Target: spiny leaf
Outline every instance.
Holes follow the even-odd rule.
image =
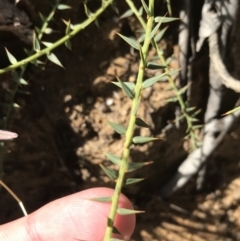
[[[114,181],[115,180],[116,180],[118,176],[116,171],[108,168],[101,164],[99,164],[102,169],[110,179]]]
[[[53,44],[54,43],[42,41],[42,44],[47,47],[51,47]]]
[[[143,62],[143,65],[145,65],[140,67],[146,68],[145,67],[146,64],[145,59],[142,51],[142,47],[140,43],[139,44],[139,48],[140,58]]]
[[[166,66],[162,65],[152,62],[148,62],[146,66],[148,69],[154,69],[152,70],[156,69],[159,69],[166,68]]]
[[[148,16],[150,16],[150,12],[147,5],[144,0],[141,0],[143,6]]]
[[[190,112],[191,111],[195,110],[196,108],[196,106],[192,106],[194,107],[190,107],[186,108],[186,111]]]
[[[112,202],[112,197],[96,197],[94,198],[90,198],[87,200],[99,202],[108,203]]]
[[[157,82],[160,81],[166,81],[168,78],[167,73],[163,73],[163,74],[158,75],[150,78],[144,81],[142,85],[143,90],[145,88],[147,88],[151,86]]]
[[[149,165],[153,163],[154,162],[132,162],[128,163],[128,165],[127,172],[131,172],[136,170],[146,165]]]
[[[144,41],[145,37],[145,32],[138,38],[138,42],[141,43]]]
[[[135,86],[135,84],[131,82],[123,82],[130,90],[134,90]],[[121,84],[118,82],[112,82],[112,83],[120,88],[122,88]]]
[[[131,38],[129,38],[125,36],[118,33],[117,33],[122,39],[126,41],[129,45],[138,50],[139,50],[138,42],[135,40]]]
[[[70,50],[72,50],[72,45],[70,40],[68,40],[65,42],[65,46]]]
[[[133,15],[133,11],[130,9],[128,10],[118,18],[121,19],[129,17],[132,15]]]
[[[66,30],[65,31],[66,35],[70,35],[69,34],[71,31],[71,23],[72,22],[68,21],[63,20],[63,21],[66,25]]]
[[[99,28],[99,24],[98,19],[95,19],[94,22],[97,27],[98,28]]]
[[[121,163],[121,159],[118,157],[110,153],[104,153],[107,158],[115,164],[118,165],[122,164]]]
[[[240,106],[239,106],[235,108],[229,111],[228,111],[222,115],[224,116],[228,115],[240,110]]]
[[[177,102],[178,100],[178,98],[176,97],[172,97],[168,98],[164,101],[169,102]]]
[[[140,182],[144,180],[144,178],[128,178],[125,183],[125,185],[129,185],[134,184]]]
[[[140,127],[150,128],[150,126],[144,122],[141,118],[136,118],[135,124]]]
[[[34,31],[33,36],[33,47],[36,52],[39,52],[41,49],[39,41],[36,36],[36,34]]]
[[[155,42],[159,42],[162,38],[168,28],[169,27],[166,27],[160,31],[159,32],[154,38]]]
[[[89,17],[93,14],[92,13],[88,8],[86,4],[87,3],[84,3],[85,15],[86,13],[87,17]]]
[[[203,125],[195,125],[191,128],[194,130],[199,129],[203,127]]]
[[[151,32],[148,38],[148,40],[151,40],[156,33],[160,27],[160,26],[162,23],[160,20],[158,23]]]
[[[189,84],[188,84],[182,88],[178,90],[178,95],[180,95],[186,92],[189,87],[191,84],[190,82]]]
[[[118,134],[122,135],[126,133],[126,130],[122,125],[118,124],[108,121],[108,123]]]
[[[129,215],[133,214],[144,213],[144,211],[130,209],[120,208],[118,208],[117,211],[118,214],[121,215]]]
[[[19,77],[17,72],[15,70],[11,72],[12,77],[13,79],[16,83],[24,85],[28,85],[28,82],[22,78]]]
[[[50,28],[46,28],[44,31],[45,34],[51,34],[53,31],[54,30]]]
[[[133,138],[133,143],[137,144],[141,144],[156,140],[159,140],[159,138],[151,137],[144,137],[140,136],[136,136],[134,137]]]
[[[57,8],[59,9],[57,10],[62,10],[71,9],[71,6],[63,4],[59,4]]]
[[[16,108],[20,108],[20,105],[16,104],[18,103],[13,103],[13,107]]]
[[[17,134],[13,132],[8,131],[0,130],[0,138],[1,142],[3,140],[8,140],[13,139],[18,137],[18,134]]]
[[[43,14],[39,12],[39,15],[42,21],[45,22],[46,18]]]
[[[17,63],[17,60],[7,49],[6,47],[5,50],[7,54],[7,56],[11,64],[13,64]]]
[[[164,17],[159,16],[157,17],[155,17],[155,22],[160,22],[161,20],[162,23],[166,23],[174,21],[179,20],[179,18],[170,17],[166,17],[162,16]]]
[[[135,98],[134,97],[134,94],[132,90],[129,88],[128,87],[128,86],[123,83],[125,82],[123,82],[116,76],[117,79],[121,85],[121,87],[123,91],[126,95],[127,96],[131,99]]]
[[[58,65],[63,68],[64,68],[60,61],[58,59],[55,54],[51,53],[47,55],[47,58],[52,62],[57,65]]]
[[[138,11],[139,15],[142,16],[143,12],[143,7],[140,7]]]
[[[141,100],[141,96],[140,95],[135,106],[134,111],[133,109],[133,114],[136,115],[138,110],[138,108],[140,104]]]

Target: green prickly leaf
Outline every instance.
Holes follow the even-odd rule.
[[[111,4],[111,9],[112,7],[113,11],[119,15],[119,11],[116,5],[116,3],[114,0]],[[102,0],[102,6],[104,4],[104,0]]]
[[[38,39],[37,38],[36,34],[34,31],[33,38],[33,49],[37,52],[39,52],[41,49],[41,47]]]
[[[155,22],[159,22],[166,23],[178,20],[181,20],[179,18],[169,17],[161,16],[157,16],[159,17],[155,17],[154,21],[155,19]]]
[[[72,22],[68,21],[63,20],[63,21],[66,25],[66,30],[65,31],[66,35],[70,35],[69,34],[71,31],[71,23]]]
[[[65,42],[65,46],[70,50],[72,50],[72,45],[70,40],[68,40]]]
[[[94,22],[97,27],[98,28],[99,28],[99,24],[98,19],[95,19]]]
[[[141,43],[144,41],[145,37],[145,33],[144,33],[138,38],[138,42]]]
[[[148,38],[149,42],[154,36],[160,27],[160,26],[162,23],[160,20],[157,25],[154,27],[149,36]]]
[[[189,117],[190,121],[193,122],[198,122],[200,120],[198,119],[193,117]]]
[[[132,162],[128,163],[128,165],[127,172],[131,172],[136,170],[146,165],[152,164],[152,162]]]
[[[128,10],[123,14],[118,18],[121,19],[129,17],[133,15],[133,11],[130,9]]]
[[[126,95],[128,97],[131,99],[135,98],[134,97],[134,94],[132,90],[126,85],[123,83],[125,82],[123,82],[117,77],[116,77],[119,82],[121,85],[121,87],[123,91]]]
[[[148,16],[150,16],[150,10],[149,10],[147,5],[144,0],[141,0],[143,7],[145,10]]]
[[[143,7],[140,7],[138,11],[139,15],[142,16],[143,12]]]
[[[51,28],[46,28],[44,31],[45,34],[51,34],[53,31],[53,29]]]
[[[136,136],[134,137],[133,138],[133,143],[136,144],[141,144],[146,143],[152,141],[159,140],[159,138],[153,137],[148,137]]]
[[[121,126],[123,125],[118,124],[108,121],[108,123],[118,134],[122,135],[126,133],[126,131],[125,127]]]
[[[140,127],[149,128],[151,127],[140,118],[136,118],[135,124]]]
[[[129,209],[121,208],[118,208],[117,211],[118,214],[121,215],[130,215],[135,214],[144,213],[144,211]]]
[[[159,75],[158,75],[150,78],[144,81],[142,85],[143,90],[145,88],[147,88],[151,86],[157,82],[162,81],[163,81],[163,82],[167,80],[168,78],[166,73],[164,73]]]
[[[122,236],[118,229],[114,226],[113,227],[113,233],[116,234],[121,235]]]
[[[134,90],[135,86],[135,84],[131,82],[123,82],[130,90]],[[118,82],[112,82],[112,83],[120,88],[122,88],[121,84]]]
[[[13,103],[13,107],[16,108],[20,108],[20,105],[16,104],[18,103]]]
[[[163,28],[165,29],[160,30],[158,34],[156,34],[156,36],[154,38],[155,42],[159,42],[162,38],[168,28],[168,27]]]
[[[199,109],[193,113],[192,116],[194,116],[194,117],[198,115],[198,114],[203,110]]]
[[[104,153],[107,158],[112,162],[117,165],[120,165],[121,163],[121,159],[118,157],[110,153]]]
[[[125,185],[129,185],[134,184],[140,182],[144,180],[144,178],[130,178],[126,179]]]
[[[46,21],[46,17],[40,12],[39,11],[40,20],[41,18],[42,22],[45,22]]]
[[[154,69],[152,70],[158,69],[162,69],[168,67],[163,65],[162,65],[152,62],[148,62],[146,66],[148,69]]]
[[[203,127],[203,125],[195,125],[191,128],[194,130],[199,129]]]
[[[13,64],[17,63],[17,60],[7,49],[6,47],[5,50],[7,54],[7,56],[11,64]]]
[[[127,36],[122,35],[119,33],[117,33],[122,39],[126,41],[129,45],[138,50],[139,50],[138,42],[135,40],[131,38],[125,37]]]
[[[169,102],[177,102],[178,100],[178,98],[176,97],[172,97],[168,98],[164,101]]]
[[[118,173],[116,171],[106,167],[104,165],[100,164],[99,164],[102,169],[111,180],[115,181],[117,179],[118,175]]]
[[[190,82],[189,84],[188,84],[182,88],[178,90],[178,95],[180,95],[186,92],[189,87],[191,84]]]
[[[54,43],[42,41],[42,44],[47,47],[51,47],[53,44]]]
[[[190,107],[186,108],[186,111],[190,112],[196,109],[196,106],[192,106],[194,107]]]
[[[96,197],[94,198],[90,198],[87,200],[99,202],[108,203],[112,202],[112,197]]]
[[[140,57],[143,62],[144,66],[141,67],[145,67],[146,64],[144,56],[142,51],[142,47],[140,43],[139,44],[139,49]]]
[[[86,16],[89,17],[93,14],[92,13],[88,8],[86,4],[87,3],[84,3],[84,7]]]
[[[55,54],[51,53],[47,55],[47,57],[50,61],[59,66],[63,68],[64,68],[60,61],[58,59]]]
[[[133,114],[136,115],[138,110],[139,104],[140,106],[141,97],[140,95],[135,106],[134,111],[133,109]]]
[[[59,4],[57,7],[58,10],[62,10],[71,9],[71,6],[63,4]]]

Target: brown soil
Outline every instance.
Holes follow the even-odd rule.
[[[21,198],[29,213],[52,200],[88,188],[98,186],[115,187],[101,170],[98,164],[103,163],[111,166],[104,156],[104,152],[110,152],[120,156],[124,139],[107,124],[107,120],[127,125],[131,103],[118,88],[112,84],[116,75],[125,81],[135,82],[138,69],[138,57],[114,32],[120,32],[130,37],[139,26],[134,18],[116,21],[117,15],[109,8],[99,20],[99,29],[93,24],[72,39],[73,52],[62,46],[54,52],[65,66],[64,70],[48,61],[44,72],[32,66],[28,69],[25,78],[29,81],[29,85],[21,88],[30,94],[18,94],[15,101],[21,106],[20,110],[14,112],[11,123],[12,129],[18,133],[19,137],[8,145],[8,151],[4,165],[4,181]],[[179,164],[187,155],[187,143],[183,142],[186,124],[182,123],[180,129],[173,127],[165,133],[165,139],[158,142],[133,147],[131,157],[132,161],[152,161],[153,163],[130,175],[137,177],[146,177],[145,181],[129,188],[124,189],[124,193],[132,200],[137,209],[142,209],[147,212],[137,217],[137,228],[131,240],[145,241],[162,240],[166,241],[191,240],[197,241],[210,240],[240,240],[240,208],[239,147],[240,129],[237,125],[229,132],[224,141],[208,162],[207,174],[203,190],[196,192],[193,180],[183,189],[167,199],[161,199],[158,193],[165,182],[170,179]],[[137,129],[135,134],[161,136],[167,124],[174,119],[174,106],[166,102],[167,98],[173,95],[167,83],[158,83],[143,92],[142,102],[139,108],[139,116],[151,125],[152,129]],[[2,189],[0,203],[1,209],[0,224],[10,221],[23,216],[16,202]],[[173,55],[171,68],[177,68],[177,46],[172,39],[174,31],[170,31],[161,43],[167,56]],[[83,19],[83,9],[74,1],[65,1],[70,5],[76,4],[72,10],[58,13],[57,19],[72,17],[74,23]],[[63,33],[61,21],[53,23],[53,27],[62,31],[46,38],[46,40],[59,38]],[[41,1],[35,0],[36,8],[43,12],[49,12]],[[146,78],[159,74],[155,71],[147,71]],[[122,2],[119,7],[120,12],[124,12],[127,6]],[[196,96],[198,100],[205,102],[201,96]],[[0,80],[6,84],[5,76]],[[149,57],[155,54],[153,49]]]

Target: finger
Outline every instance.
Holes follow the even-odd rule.
[[[4,225],[0,226],[0,240],[3,241],[60,241],[77,240],[102,241],[104,236],[105,231],[107,224],[107,219],[110,209],[110,203],[97,202],[89,200],[89,198],[111,196],[113,195],[114,190],[107,188],[93,188],[59,199],[48,204],[28,216]],[[135,226],[135,215],[127,215],[123,216],[117,215],[115,221],[114,226],[118,229],[121,234],[123,239],[126,240],[130,238]],[[131,209],[133,208],[131,203],[124,195],[120,195],[119,206],[120,207]]]

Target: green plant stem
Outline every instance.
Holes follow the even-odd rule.
[[[43,24],[39,32],[38,37],[39,42],[42,38],[45,31],[48,26],[49,22],[53,19],[54,15],[61,0],[58,0],[53,7],[52,11],[50,13],[43,23]],[[9,108],[8,108],[6,116],[4,119],[4,129],[8,128],[7,127],[7,124],[10,117],[11,112],[12,110],[15,97],[16,94],[19,88],[20,84],[21,83],[16,83],[15,87],[12,92]],[[22,77],[23,79],[23,76],[27,67],[28,63],[25,64],[21,66],[21,70],[19,76],[19,81]],[[34,50],[33,47],[29,54],[30,55],[32,55],[34,52]]]
[[[17,68],[21,67],[21,66],[33,61],[33,60],[37,59],[42,56],[48,54],[53,50],[59,46],[63,44],[69,40],[73,37],[79,32],[84,29],[90,24],[94,21],[95,21],[98,16],[103,13],[106,8],[114,1],[112,0],[105,0],[107,1],[103,1],[103,3],[101,7],[86,20],[80,24],[78,24],[74,26],[74,30],[72,31],[67,35],[57,41],[50,46],[45,48],[38,52],[22,60],[3,69],[0,69],[0,74],[8,72]]]
[[[148,16],[148,21],[146,27],[146,31],[145,40],[142,48],[143,58],[140,62],[138,75],[136,85],[134,91],[135,95],[134,97],[130,114],[130,118],[126,133],[121,163],[119,171],[119,175],[116,184],[114,193],[112,199],[112,203],[108,219],[110,222],[107,227],[104,239],[104,241],[109,241],[111,238],[113,227],[114,220],[117,210],[119,198],[124,181],[125,174],[127,170],[128,165],[128,161],[130,153],[130,149],[132,142],[134,130],[136,119],[136,114],[139,104],[141,96],[142,84],[144,78],[145,66],[145,61],[147,57],[148,52],[150,43],[149,38],[154,22],[154,0],[149,0],[149,7],[151,15],[152,16]]]
[[[190,115],[186,110],[186,105],[183,99],[181,94],[179,94],[179,91],[174,80],[170,75],[168,80],[176,95],[176,97],[179,103],[181,111],[187,122],[188,129],[187,130],[187,131],[189,134],[192,147],[194,149],[198,147],[197,140],[197,138],[194,132],[194,126],[191,120],[191,116]],[[139,13],[133,2],[130,0],[125,0],[131,9],[138,19],[144,29],[146,29],[146,24],[141,15],[139,15]],[[154,39],[152,41],[157,51],[158,56],[163,65],[167,66],[167,63],[165,58],[162,52],[159,48],[157,44]],[[167,1],[167,6],[169,11],[170,17],[172,14],[170,0]],[[167,67],[164,69],[167,74],[169,72],[169,68]]]
[[[133,12],[137,18],[138,20],[141,24],[144,30],[146,29],[146,24],[141,15],[140,15],[138,10],[134,4],[131,0],[125,0],[127,4],[128,4],[130,8]]]
[[[181,109],[181,111],[185,118],[186,119],[188,128],[187,131],[189,133],[190,137],[191,145],[192,145],[192,149],[196,149],[198,147],[197,142],[196,136],[194,132],[193,126],[194,126],[191,120],[191,116],[189,114],[186,110],[186,105],[183,99],[181,94],[179,94],[179,91],[173,78],[170,75],[168,80],[175,93],[177,99]],[[154,39],[153,41],[157,51],[158,56],[163,65],[167,66],[167,64],[162,52],[157,45],[157,44]],[[167,74],[169,72],[169,68],[167,67],[164,69]]]
[[[41,29],[38,34],[38,40],[41,40],[45,31],[47,28],[49,23],[52,19],[57,9],[59,4],[61,1],[62,0],[57,0],[55,4],[52,9],[52,10],[49,14],[47,18],[45,19]]]

